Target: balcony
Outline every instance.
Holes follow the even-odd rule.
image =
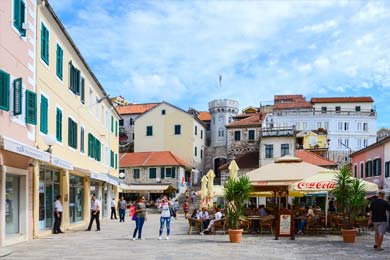
[[[289,136],[294,136],[295,134],[295,128],[293,127],[276,127],[274,128],[265,128],[261,129],[260,133],[260,137],[272,137]]]
[[[326,109],[328,110],[314,109],[309,110],[307,109],[298,109],[296,110],[274,110],[273,115],[276,116],[301,116],[322,115],[337,115],[358,116],[369,116],[376,117],[376,109],[366,110],[357,111],[353,110],[335,110]]]

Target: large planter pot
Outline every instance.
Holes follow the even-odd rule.
[[[228,230],[229,234],[230,242],[235,243],[240,243],[243,231],[243,229],[230,229]]]
[[[357,229],[350,229],[346,230],[342,229],[341,232],[342,232],[343,240],[346,243],[355,243],[355,241],[357,233]]]

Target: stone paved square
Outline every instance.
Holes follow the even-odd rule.
[[[308,259],[312,260],[333,259],[373,259],[380,260],[390,259],[390,235],[386,236],[383,246],[385,251],[377,252],[372,248],[373,242],[373,234],[358,236],[356,244],[346,244],[341,241],[341,236],[336,235],[300,236],[294,241],[285,238],[277,241],[273,240],[273,235],[244,235],[240,244],[233,244],[228,242],[228,235],[223,235],[221,231],[214,235],[206,235],[202,236],[198,234],[187,235],[187,222],[181,214],[178,220],[172,219],[170,240],[158,240],[159,220],[159,214],[149,214],[144,226],[143,236],[145,240],[132,241],[130,233],[134,230],[135,223],[128,218],[125,223],[119,223],[114,220],[102,220],[102,232],[94,231],[95,226],[90,233],[83,230],[69,231],[61,235],[55,235],[15,245],[8,248],[12,250],[11,254],[2,259],[7,260],[23,260],[82,259],[88,260],[107,259],[140,259],[151,260],[210,259],[225,258],[250,260],[255,259]]]

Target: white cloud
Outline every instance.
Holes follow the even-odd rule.
[[[376,1],[378,2],[370,1],[354,16],[352,17],[352,21],[355,22],[361,22],[359,23],[366,22],[370,22],[379,20],[390,17],[390,15],[388,7],[382,2]]]
[[[329,20],[322,23],[308,26],[304,26],[301,30],[303,32],[307,32],[320,33],[326,31],[328,31],[334,29],[338,26],[337,22],[334,20]]]
[[[318,68],[323,70],[328,69],[329,65],[330,65],[330,61],[326,58],[322,57],[320,58],[319,58],[314,61],[314,65]]]

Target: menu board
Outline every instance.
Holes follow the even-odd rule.
[[[289,236],[291,233],[291,215],[289,214],[280,214],[279,227],[279,235],[284,235]]]

